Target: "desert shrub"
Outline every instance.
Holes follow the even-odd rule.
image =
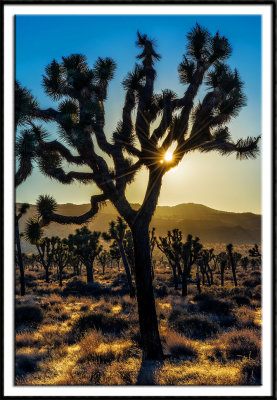
[[[250,273],[250,276],[256,278],[260,278],[261,280],[261,272],[259,271],[254,271]]]
[[[258,331],[250,329],[245,329],[241,330],[235,330],[228,332],[223,333],[218,339],[214,347],[214,354],[217,358],[228,359],[242,359],[245,357],[249,359],[255,359],[259,360],[261,356],[261,344]]]
[[[252,294],[252,298],[256,300],[261,300],[262,290],[262,289],[261,285],[258,285],[253,289]]]
[[[197,352],[196,346],[192,342],[182,335],[176,332],[172,331],[171,331],[169,332],[168,332],[165,338],[165,342],[164,349],[165,347],[165,352],[171,354],[173,357],[184,358],[192,359],[197,357],[198,353]]]
[[[207,317],[203,315],[178,315],[177,317],[174,312],[170,314],[168,322],[169,323],[169,327],[178,332],[190,338],[199,339],[204,339],[212,336],[217,333],[219,329],[219,325]]]
[[[259,360],[245,359],[242,364],[242,369],[241,374],[242,372],[243,383],[247,385],[261,385],[262,383],[261,370],[261,364]]]
[[[40,330],[41,340],[41,341],[43,345],[46,345],[54,348],[60,346],[63,342],[63,337],[60,333],[59,329],[57,327],[49,325],[44,326],[44,324]]]
[[[42,322],[43,318],[43,314],[41,309],[39,306],[35,305],[20,305],[15,308],[15,324],[16,328],[22,325],[34,326]]]
[[[106,293],[110,293],[110,289],[107,287],[102,285],[97,282],[89,283],[85,283],[84,281],[80,280],[75,277],[73,280],[67,282],[65,287],[63,290],[63,295],[66,296],[74,295],[77,296],[97,296],[95,297],[102,295]]]
[[[19,354],[16,356],[15,365],[15,372],[16,376],[23,376],[29,373],[31,373],[35,372],[38,368],[38,363],[40,359],[40,358],[33,355],[25,354]]]
[[[31,331],[23,330],[25,331],[19,332],[17,333],[15,338],[16,346],[17,348],[26,347],[31,347],[37,344],[38,343],[38,339],[35,337],[33,332]]]
[[[163,298],[167,296],[168,294],[167,286],[163,285],[160,285],[155,288],[155,295],[158,297]]]
[[[221,315],[229,315],[232,309],[232,304],[228,301],[222,299],[218,299],[211,297],[207,297],[207,298],[202,300],[198,302],[198,307],[201,312],[213,313]]]
[[[118,334],[124,330],[128,328],[128,322],[121,317],[117,316],[111,316],[104,313],[98,312],[93,312],[82,315],[77,319],[73,322],[72,332],[75,334],[81,334],[89,330],[93,329],[100,330],[104,333],[111,333]]]
[[[241,329],[248,328],[253,328],[257,327],[255,323],[255,313],[252,309],[248,307],[242,306],[236,310],[236,314],[237,320],[236,326]]]
[[[252,277],[243,281],[242,284],[244,286],[249,288],[253,288],[259,285],[261,285],[261,278],[259,276],[255,276],[253,277]]]
[[[250,301],[249,297],[237,295],[238,296],[234,296],[230,299],[234,301],[235,301],[238,306],[246,305],[250,305]]]

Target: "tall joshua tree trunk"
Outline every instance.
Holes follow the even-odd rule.
[[[138,306],[139,320],[142,343],[144,351],[144,359],[149,359],[162,360],[163,356],[162,347],[159,334],[155,304],[153,289],[151,270],[151,263],[149,239],[149,225],[143,221],[137,221],[132,230],[134,244],[135,266],[135,274]]]
[[[16,215],[15,220],[15,230],[16,242],[18,258],[18,262],[20,270],[20,290],[21,296],[24,296],[25,294],[25,283],[24,268],[21,250],[21,247],[19,233],[18,219]]]
[[[87,264],[86,266],[87,278],[87,283],[92,283],[94,282],[93,273],[93,266],[91,264]]]

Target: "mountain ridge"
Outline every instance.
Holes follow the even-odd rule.
[[[261,215],[248,212],[239,213],[226,211],[217,210],[201,204],[193,203],[182,203],[175,206],[157,206],[156,210],[152,219],[151,227],[155,227],[157,236],[163,236],[170,230],[177,228],[182,231],[184,237],[190,233],[195,236],[199,237],[202,243],[212,242],[242,244],[252,244],[261,242]],[[87,225],[89,229],[103,232],[107,230],[111,220],[116,218],[118,214],[112,203],[107,203],[107,205],[101,208],[96,216]],[[74,225],[60,225],[56,223],[52,223],[44,229],[44,235],[49,236],[54,236],[67,237],[69,233],[73,233],[80,226]],[[57,205],[57,212],[66,215],[79,215],[89,210],[91,204],[82,204],[66,203]],[[31,205],[26,214],[20,220],[20,231],[23,231],[26,220],[36,213],[35,205]],[[22,239],[23,251],[29,251],[34,248]],[[138,209],[140,205],[136,203],[131,205],[134,209]],[[16,203],[18,207],[22,203]]]

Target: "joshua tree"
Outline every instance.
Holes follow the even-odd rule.
[[[105,268],[109,260],[109,252],[106,250],[102,250],[100,254],[98,255],[97,259],[100,263],[102,267],[103,275],[105,274]]]
[[[258,264],[259,266],[261,263],[261,254],[259,250],[259,248],[257,244],[255,244],[254,247],[249,250],[249,256],[251,257],[251,261],[250,262],[253,270]]]
[[[115,260],[117,264],[118,269],[119,271],[119,268],[121,257],[118,245],[115,239],[109,247],[110,251],[111,261]]]
[[[134,245],[136,286],[140,329],[144,359],[163,359],[163,354],[159,333],[153,292],[149,238],[149,225],[156,207],[162,184],[162,178],[169,169],[178,165],[185,155],[196,150],[203,152],[216,151],[223,155],[234,153],[241,159],[256,156],[259,137],[232,141],[226,124],[237,115],[240,109],[245,103],[243,92],[243,84],[237,70],[232,71],[224,62],[231,55],[231,46],[226,38],[217,33],[213,36],[204,28],[197,25],[187,34],[187,51],[178,69],[181,84],[186,85],[183,96],[179,98],[170,90],[163,90],[161,94],[155,94],[154,89],[156,74],[154,64],[161,58],[154,48],[154,42],[146,35],[138,34],[137,46],[142,50],[137,57],[142,63],[136,65],[123,82],[126,93],[122,114],[122,119],[114,130],[112,141],[108,141],[105,130],[105,106],[109,81],[114,77],[115,63],[109,58],[98,58],[92,69],[88,66],[85,56],[78,54],[63,57],[61,63],[54,60],[46,67],[43,83],[46,93],[54,100],[60,100],[58,109],[38,110],[34,113],[37,118],[56,121],[59,126],[61,134],[69,147],[56,140],[47,142],[38,127],[35,134],[39,144],[40,153],[38,159],[41,172],[65,185],[75,181],[86,183],[95,182],[102,194],[91,196],[91,209],[81,216],[63,216],[56,213],[51,209],[44,208],[42,215],[42,226],[51,222],[81,224],[87,221],[96,214],[101,203],[109,199],[128,224],[132,232]],[[134,210],[126,199],[125,192],[127,185],[132,182],[137,171],[144,166],[148,171],[149,176],[144,200],[138,210]],[[66,172],[63,168],[63,160],[76,165],[86,165],[92,172]],[[195,108],[194,101],[203,82],[209,90]],[[164,155],[172,144],[176,145],[171,161]],[[106,159],[97,153],[97,146],[107,155]],[[76,156],[70,151],[70,146],[78,152]],[[155,129],[151,129],[155,121]],[[132,158],[126,157],[127,152]]]
[[[152,279],[154,279],[154,265],[153,254],[156,243],[155,228],[154,226],[151,231],[150,233],[149,231],[149,235],[150,241],[149,239],[150,247],[150,251],[151,265],[152,275]]]
[[[236,269],[236,262],[233,251],[233,246],[232,244],[228,244],[226,247],[227,252],[230,264],[232,271],[234,283],[235,286],[237,286]]]
[[[180,264],[181,262],[180,245],[182,238],[182,233],[178,229],[174,229],[172,234],[169,230],[166,237],[159,237],[159,240],[156,239],[156,243],[158,248],[166,257],[170,266],[171,266],[173,274],[174,286],[176,291],[178,289],[179,279],[182,274]],[[175,245],[173,248],[173,240],[175,240]]]
[[[26,239],[32,244],[36,246],[38,253],[38,259],[45,271],[45,279],[46,283],[49,283],[49,269],[54,257],[54,254],[56,249],[56,245],[58,241],[58,237],[50,237],[52,238],[45,237],[41,237],[42,233],[38,225],[38,222],[35,222],[32,218],[26,223],[25,235]]]
[[[224,286],[224,277],[225,269],[227,265],[228,261],[228,256],[226,252],[220,252],[216,257],[216,261],[219,262],[220,266],[221,284],[221,286]]]
[[[246,270],[247,272],[247,267],[249,264],[249,259],[246,255],[246,257],[243,257],[241,260],[241,264],[245,272]]]
[[[15,234],[17,253],[17,262],[19,266],[20,272],[20,292],[21,296],[25,296],[25,283],[24,270],[24,266],[22,256],[21,245],[20,241],[19,226],[19,221],[22,216],[26,213],[28,208],[29,208],[29,204],[27,203],[23,203],[20,207],[16,216],[15,214]]]
[[[63,271],[67,264],[70,259],[70,255],[69,250],[68,241],[69,240],[65,239],[56,238],[56,248],[54,254],[54,261],[57,265],[58,272],[59,286],[62,287],[63,285]]]
[[[204,275],[206,275],[208,283],[209,286],[213,285],[213,273],[214,269],[212,268],[210,264],[211,262],[214,258],[214,253],[213,255],[214,249],[208,249],[210,250],[204,249],[201,252],[202,263],[201,264],[201,271],[203,275],[203,283],[204,281]]]
[[[111,240],[115,240],[117,243],[120,253],[125,270],[129,289],[130,295],[130,297],[135,297],[135,289],[132,282],[132,277],[130,271],[129,265],[127,259],[123,244],[125,234],[127,227],[122,218],[118,217],[117,222],[113,221],[111,221],[109,225],[110,225],[108,233],[103,233],[102,235],[104,239],[105,240],[109,242]]]
[[[123,242],[124,249],[126,254],[132,275],[134,275],[134,266],[135,262],[134,255],[134,250],[132,234],[130,230],[126,230]]]
[[[94,282],[93,275],[93,265],[96,258],[102,250],[102,246],[98,244],[101,233],[96,231],[92,232],[86,227],[80,228],[82,229],[77,229],[75,235],[69,235],[68,240],[70,250],[72,251],[72,245],[73,243],[75,254],[80,258],[81,262],[85,265],[87,273],[87,282]]]

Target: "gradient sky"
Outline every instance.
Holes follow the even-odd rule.
[[[217,30],[228,38],[233,48],[233,52],[227,63],[233,68],[237,68],[245,85],[245,93],[247,97],[247,106],[242,109],[239,116],[229,124],[230,132],[235,140],[240,137],[255,136],[261,133],[261,16],[235,16],[237,15],[193,16],[151,16],[128,15],[120,16],[39,16],[16,16],[16,79],[33,93],[42,108],[57,107],[44,93],[42,86],[42,75],[46,67],[54,58],[61,62],[61,57],[74,53],[86,54],[89,65],[93,65],[98,56],[111,57],[116,61],[117,67],[115,76],[109,86],[108,99],[105,103],[106,115],[106,134],[110,135],[121,118],[121,112],[124,100],[124,93],[121,83],[128,71],[132,70],[139,50],[135,45],[137,29],[155,39],[158,53],[162,55],[162,59],[154,65],[157,72],[155,91],[159,93],[166,88],[174,90],[179,96],[183,95],[185,87],[179,83],[177,68],[186,49],[186,34],[197,22],[209,29],[213,35]],[[223,157],[215,153],[203,154],[197,152],[187,155],[178,167],[165,175],[158,205],[173,205],[190,202],[199,203],[218,209],[237,212],[250,211],[256,213],[261,213],[261,160],[260,155],[256,160],[238,161],[234,155]],[[97,192],[95,185],[74,184],[63,185],[44,176],[35,168],[31,176],[17,189],[16,201],[34,203],[40,194],[50,194],[55,197],[58,203],[88,203],[91,195]],[[134,203],[141,202],[144,196],[147,179],[147,171],[140,171],[136,180],[127,190],[127,198]],[[56,136],[57,126],[53,123],[46,125],[52,137]],[[199,93],[199,99],[205,94],[205,86]]]

